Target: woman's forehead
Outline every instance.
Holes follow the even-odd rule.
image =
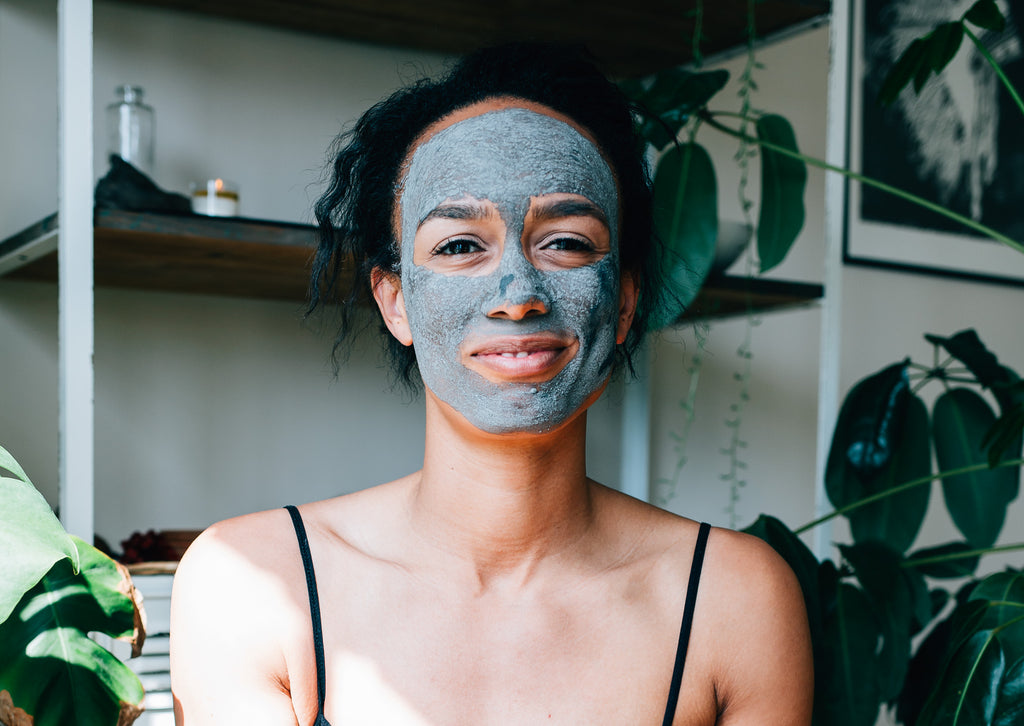
[[[596,139],[581,125],[567,115],[538,102],[513,96],[497,96],[482,100],[454,110],[431,124],[421,133],[411,145],[408,156],[411,157],[417,148],[431,139],[434,135],[455,124],[470,118],[494,111],[504,110],[516,108],[529,110],[561,121],[574,129],[597,147]]]
[[[550,194],[570,194],[584,197],[598,206],[610,221],[618,217],[617,185],[612,170],[595,145],[572,126],[551,115],[518,106],[488,108],[439,129],[414,151],[400,193],[402,237],[409,240],[429,213],[448,200],[467,198],[491,200],[506,215],[520,219],[525,215],[532,197]]]

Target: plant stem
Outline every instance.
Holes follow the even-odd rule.
[[[926,385],[932,380],[934,380],[933,376],[925,375],[918,382],[911,390],[911,394],[915,395]]]
[[[986,548],[972,550],[946,555],[924,558],[911,558],[903,561],[900,566],[907,567],[914,567],[973,557],[1000,552],[1024,549],[1024,543],[1015,543],[1015,544]]]
[[[725,134],[757,144],[762,147],[800,161],[806,164],[837,173],[866,185],[873,187],[927,209],[970,228],[1019,252],[1024,254],[1024,245],[991,228],[930,201],[856,172],[830,164],[818,158],[812,157],[738,131],[716,120],[710,111],[703,110],[698,113],[708,124]],[[716,116],[739,116],[739,114],[728,112],[713,112]]]
[[[975,34],[969,29],[965,23],[961,23],[964,32],[970,39],[978,50],[993,69],[999,78],[1004,87],[1011,96],[1021,113],[1024,114],[1024,103],[1016,90],[1005,74],[1000,66],[991,55],[989,51]]]
[[[837,509],[802,526],[793,532],[798,535],[836,517],[854,510],[935,480],[983,470],[1010,467],[1018,467],[1024,465],[1024,458],[1019,458],[1002,462],[990,467],[987,462],[935,473],[897,485],[884,491],[868,496]]]

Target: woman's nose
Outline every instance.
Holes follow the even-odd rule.
[[[495,293],[485,305],[485,314],[490,317],[520,320],[530,316],[547,314],[550,307],[550,301],[543,284],[542,274],[525,259],[520,259],[516,265],[503,266],[497,273],[496,288]]]

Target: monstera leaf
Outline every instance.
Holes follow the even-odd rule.
[[[75,724],[122,726],[132,723],[142,710],[143,688],[134,672],[87,635],[96,632],[131,641],[137,653],[144,635],[131,584],[125,569],[83,541],[73,538],[81,558],[81,570],[76,573],[68,559],[58,561],[36,586],[27,592],[6,621],[0,625],[0,692],[6,692],[13,705],[32,717],[34,726],[68,726]]]
[[[16,478],[0,477],[0,559],[4,571],[0,581],[0,720],[11,726],[68,726],[82,724],[93,726],[127,726],[140,714],[143,695],[142,685],[132,671],[88,636],[93,632],[131,641],[136,654],[144,637],[142,618],[127,571],[95,548],[65,532],[47,504],[10,453],[0,447],[0,466]]]
[[[8,617],[25,592],[36,584],[57,561],[67,558],[76,570],[79,565],[77,550],[45,500],[34,487],[21,467],[7,450],[0,446],[0,468],[14,474],[16,478],[0,476],[0,502],[4,502],[0,514],[0,560],[3,564],[3,575],[0,579],[0,624]]]

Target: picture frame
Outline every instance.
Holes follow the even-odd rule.
[[[851,4],[852,27],[848,122],[849,160],[852,170],[957,212],[1014,239],[1024,241],[1024,117],[991,68],[966,35],[956,56],[938,78],[933,76],[916,96],[912,82],[892,105],[885,108],[875,100],[886,74],[913,39],[926,34],[941,22],[958,19],[961,9],[951,2],[922,3],[915,0],[857,0]],[[860,182],[847,181],[848,201],[843,256],[846,263],[1024,286],[1024,254],[958,222]],[[1010,22],[1003,34],[974,29],[1004,70],[1010,81],[1024,93],[1024,0],[1010,0],[1001,5]]]

